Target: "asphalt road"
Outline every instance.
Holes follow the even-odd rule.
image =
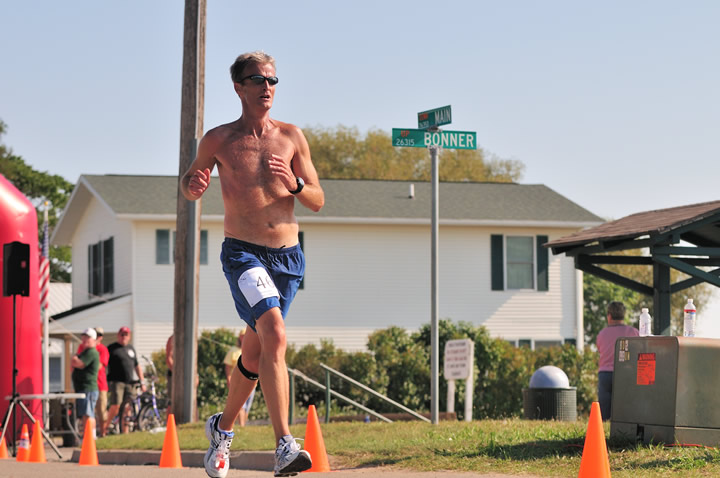
[[[180,478],[206,478],[207,476],[203,469],[199,468],[168,469],[155,466],[108,465],[90,466],[81,466],[75,463],[66,462],[30,463],[20,463],[10,460],[0,460],[0,478],[25,478],[32,477],[55,478],[96,478],[100,476],[104,478],[161,478],[165,477]],[[508,478],[508,475],[459,473],[451,472],[432,472],[388,471],[376,468],[341,470],[325,473],[313,473],[315,477],[340,478],[360,478],[372,476],[376,478],[430,478],[441,477],[446,478],[450,476],[472,478]],[[228,478],[272,478],[272,472],[266,471],[229,469]],[[528,478],[525,474],[522,478]]]
[[[203,452],[190,452],[182,454],[184,468],[180,469],[159,468],[155,463],[159,463],[159,452],[136,451],[110,452],[102,451],[98,453],[100,466],[82,466],[77,463],[79,449],[60,448],[63,459],[59,458],[51,448],[46,447],[47,463],[34,463],[16,462],[13,458],[0,460],[0,478],[26,478],[30,477],[49,478],[129,478],[137,478],[186,477],[203,478],[207,477],[200,460],[198,466],[198,456],[203,456]],[[421,472],[388,470],[383,468],[335,469],[328,473],[313,473],[315,477],[342,478],[375,478],[433,478],[437,477],[488,478],[508,478],[512,475],[490,474],[480,474],[456,472]],[[236,461],[231,461],[231,467],[227,478],[272,478],[272,452],[265,454],[251,454],[237,457]],[[233,468],[233,462],[236,467],[246,464],[257,469],[243,469]],[[141,463],[131,465],[109,464],[113,463]],[[524,474],[522,478],[537,478]]]

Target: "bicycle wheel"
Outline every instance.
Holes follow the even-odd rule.
[[[138,408],[135,400],[124,400],[119,409],[118,415],[119,419],[118,422],[119,428],[119,432],[122,433],[124,428],[127,428],[127,432],[133,432],[137,427],[137,420]]]
[[[167,420],[167,405],[163,399],[157,399],[157,414],[151,402],[146,404],[141,409],[138,415],[138,428],[142,431],[147,431],[166,426]]]

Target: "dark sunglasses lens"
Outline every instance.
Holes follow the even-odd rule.
[[[276,85],[279,81],[277,77],[266,77],[259,75],[254,75],[249,77],[249,78],[254,84],[259,85],[263,84],[266,80],[270,86],[272,86]]]

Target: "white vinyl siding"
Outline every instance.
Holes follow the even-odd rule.
[[[421,225],[371,225],[365,224],[305,223],[300,219],[307,265],[303,290],[299,290],[286,321],[288,343],[298,345],[329,339],[338,346],[353,350],[366,341],[370,331],[395,326],[415,330],[430,322],[430,227]],[[576,337],[577,293],[578,284],[572,259],[565,256],[550,256],[548,266],[549,290],[541,293],[531,289],[491,291],[490,256],[490,236],[496,234],[533,237],[546,233],[550,240],[569,234],[576,229],[558,229],[441,225],[439,248],[439,305],[441,318],[487,326],[491,335],[509,340],[561,341]],[[125,221],[115,220],[100,206],[91,205],[74,239],[74,244],[84,244],[83,254],[74,254],[74,270],[87,270],[86,246],[112,234],[115,241],[115,296],[132,292],[123,325],[134,327],[133,342],[145,354],[163,348],[173,324],[174,267],[157,264],[157,229],[173,230],[176,222],[169,220],[134,221],[131,235]],[[224,234],[222,220],[203,220],[201,227],[207,234],[207,265],[199,269],[199,328],[241,327],[219,259]],[[104,316],[95,316],[90,326],[102,325],[108,331],[117,330],[118,321],[106,324]],[[78,287],[87,294],[87,282],[73,285],[75,306],[79,305],[75,292]],[[132,290],[128,285],[132,275]]]

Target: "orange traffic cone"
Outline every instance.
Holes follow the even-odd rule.
[[[304,449],[310,453],[312,461],[312,467],[305,472],[330,472],[330,468],[316,410],[314,405],[310,405],[309,408],[304,444]]]
[[[98,466],[99,464],[95,441],[93,435],[93,431],[95,428],[95,418],[87,418],[85,424],[83,442],[78,464],[86,466]]]
[[[27,424],[23,424],[20,439],[18,442],[17,452],[16,457],[16,461],[20,462],[24,462],[28,461],[29,455],[29,436]]]
[[[611,477],[606,443],[599,402],[593,402],[589,419],[583,451],[578,478],[609,478]]]
[[[36,420],[33,427],[33,433],[30,448],[28,461],[36,463],[45,463],[47,462],[45,454],[44,445],[40,422]]]
[[[168,414],[167,424],[164,441],[159,464],[159,467],[166,468],[183,468],[182,463],[175,421],[173,413]]]
[[[8,459],[9,457],[5,439],[4,435],[0,441],[0,459]]]

